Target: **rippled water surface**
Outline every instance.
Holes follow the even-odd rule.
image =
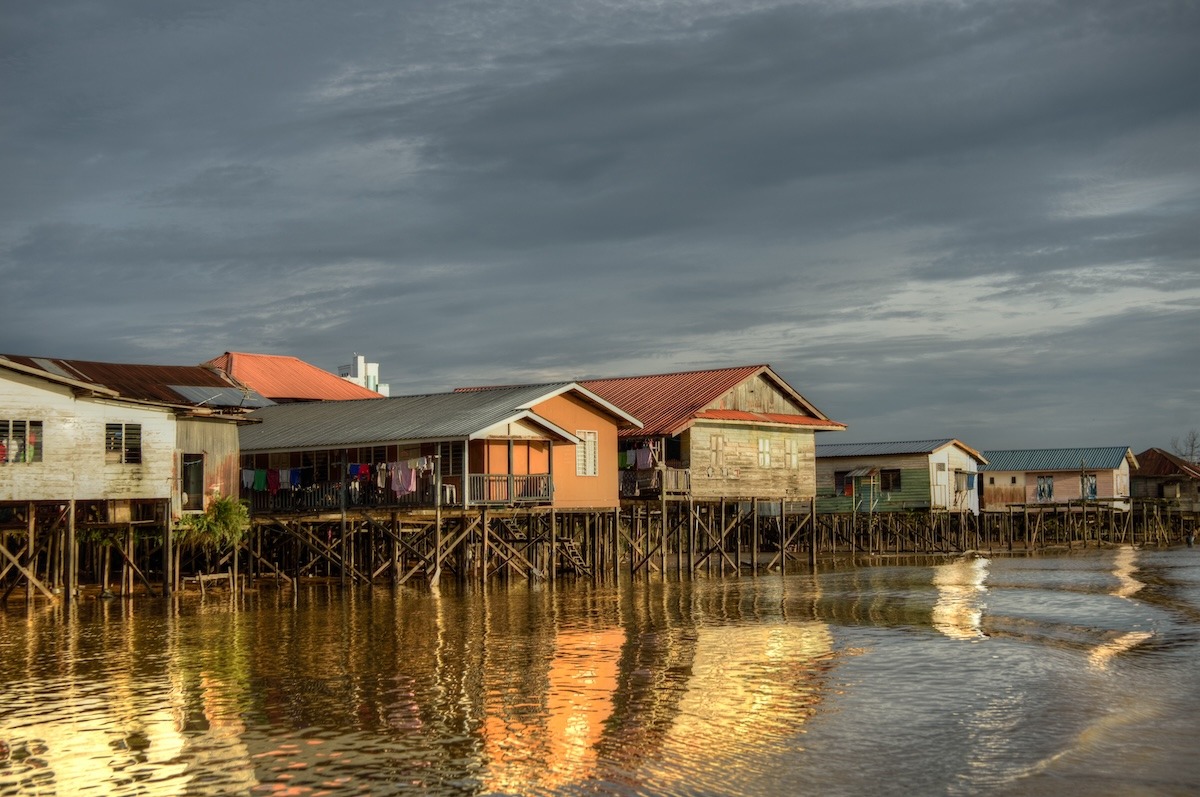
[[[433,794],[861,795],[899,794],[1200,794],[1200,551],[1119,549],[1023,558],[880,558],[820,566],[816,573],[611,583],[443,585],[439,591],[261,587],[235,602],[227,592],[162,599],[87,601],[71,616],[42,605],[0,611],[0,795]]]

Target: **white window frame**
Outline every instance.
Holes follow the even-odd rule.
[[[574,433],[581,440],[576,446],[576,475],[582,477],[593,477],[598,476],[598,432],[593,430],[578,430]]]

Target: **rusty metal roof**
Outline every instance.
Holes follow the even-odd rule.
[[[673,436],[688,427],[710,404],[741,383],[761,374],[777,384],[780,389],[793,398],[800,407],[822,422],[829,420],[770,369],[768,365],[759,364],[739,367],[606,379],[579,380],[579,384],[639,419],[643,424],[643,429],[628,429],[618,432],[621,437]],[[841,428],[835,422],[826,428]]]
[[[133,364],[10,355],[1,355],[12,361],[56,377],[93,384],[116,391],[123,398],[180,405],[221,407],[234,406],[262,406],[262,397],[252,392],[246,393],[240,385],[216,368],[206,366]],[[234,401],[245,397],[246,403]]]
[[[779,424],[810,427],[818,429],[833,430],[845,429],[846,425],[839,422],[809,416],[792,414],[750,412],[740,410],[711,409],[700,411],[694,415],[698,419],[743,421],[756,423]]]
[[[217,368],[276,402],[369,399],[384,398],[379,394],[292,356],[234,352],[227,352],[203,364]]]
[[[1159,448],[1152,448],[1137,454],[1138,466],[1136,472],[1136,476],[1155,477],[1177,477],[1200,480],[1200,465],[1192,463],[1172,453]]]

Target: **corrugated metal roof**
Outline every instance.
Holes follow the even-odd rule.
[[[1138,462],[1136,475],[1151,477],[1174,477],[1178,476],[1193,479],[1200,480],[1200,465],[1194,464],[1172,453],[1159,448],[1151,448],[1136,455]]]
[[[505,421],[528,418],[573,440],[574,436],[520,407],[544,390],[538,386],[471,392],[445,393],[364,400],[290,403],[263,408],[249,415],[262,423],[239,429],[242,451],[284,450],[377,444],[407,441],[464,439]]]
[[[180,405],[188,405],[198,403],[174,389],[179,385],[214,391],[240,387],[219,370],[208,366],[128,364],[54,358],[1,355],[12,361],[58,377],[64,377],[101,386],[118,392],[124,398]]]
[[[737,410],[708,409],[697,412],[694,417],[698,419],[727,420],[766,423],[792,425],[832,430],[845,428],[845,424],[834,421],[796,414],[766,413],[760,413]]]
[[[1119,468],[1127,457],[1133,457],[1129,447],[1109,447],[1005,450],[985,451],[984,455],[988,461],[984,471],[1014,471],[1021,472],[1046,471],[1113,470]]]
[[[638,419],[577,382],[556,382],[527,385],[475,386],[457,388],[452,392],[473,392],[517,389],[536,389],[536,395],[531,395],[525,407],[531,407],[535,404],[566,392],[571,392],[612,416],[616,421],[617,428],[640,428],[641,424]]]
[[[940,438],[942,439],[908,441],[861,443],[820,444],[816,446],[816,458],[826,458],[864,456],[879,456],[913,454],[929,454],[949,444],[957,442],[955,438]]]
[[[674,435],[686,428],[696,415],[728,391],[750,378],[765,373],[804,408],[823,420],[828,420],[765,364],[738,367],[605,379],[580,380],[580,384],[639,419],[643,425],[642,429],[620,431],[621,437],[649,437]]]
[[[380,399],[382,395],[294,357],[289,356],[234,352],[227,353],[208,361],[204,365],[216,367],[270,399],[277,401],[311,401],[367,399]]]

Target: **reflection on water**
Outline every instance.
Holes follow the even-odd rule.
[[[989,561],[985,557],[959,560],[934,567],[933,583],[939,593],[932,612],[933,626],[948,637],[958,639],[978,639],[984,636],[981,625],[983,610],[982,596],[986,591],[985,582]]]
[[[435,794],[795,794],[799,783],[819,794],[1017,793],[1121,793],[1153,787],[1167,793],[1200,787],[1200,768],[1192,758],[1200,701],[1193,670],[1200,602],[1200,558],[1194,553],[1117,550],[1062,557],[843,562],[813,574],[610,585],[443,585],[440,591],[312,589],[250,592],[235,608],[228,596],[85,603],[73,618],[41,605],[0,614],[0,795],[392,794],[404,790]],[[1081,772],[1089,776],[1075,792],[1058,778]]]

